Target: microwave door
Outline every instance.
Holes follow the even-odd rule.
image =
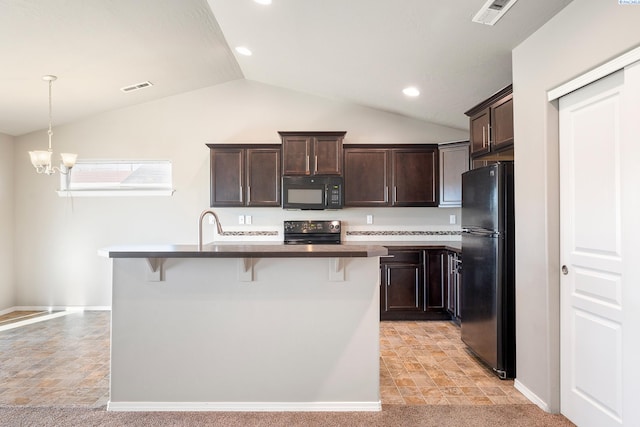
[[[324,186],[314,187],[299,187],[291,186],[286,189],[285,200],[285,208],[290,209],[314,209],[319,210],[325,208],[325,191]]]

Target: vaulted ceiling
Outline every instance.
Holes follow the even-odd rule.
[[[267,6],[247,0],[0,0],[0,133],[20,135],[47,127],[47,84],[40,78],[48,73],[59,76],[53,86],[54,126],[99,113],[242,78],[312,94],[360,104],[431,122],[464,129],[468,126],[464,111],[511,82],[511,50],[572,0],[519,0],[494,27],[470,21],[486,0],[443,1],[429,0],[276,0]],[[124,93],[119,89],[145,81],[153,83],[150,88]],[[420,89],[420,96],[408,99],[401,90],[410,85]],[[234,49],[242,45],[252,50],[252,56],[241,56]]]

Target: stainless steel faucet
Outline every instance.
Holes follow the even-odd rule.
[[[215,219],[218,234],[222,236],[223,230],[220,221],[217,215],[214,211],[210,209],[206,209],[201,213],[199,221],[199,231],[198,250],[202,252],[203,240],[203,220],[207,214],[212,214]]]

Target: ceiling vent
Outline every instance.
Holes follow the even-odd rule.
[[[509,9],[518,0],[488,0],[473,18],[472,21],[478,23],[489,25],[494,25]]]
[[[126,93],[134,91],[153,86],[152,82],[146,81],[144,82],[138,83],[133,85],[127,86],[120,89],[121,91]]]

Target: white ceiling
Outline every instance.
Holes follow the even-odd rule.
[[[485,0],[273,0],[273,4],[265,7],[250,0],[0,0],[0,133],[20,135],[47,127],[47,84],[40,79],[45,73],[59,76],[53,87],[54,126],[103,112],[242,78],[363,105],[462,129],[469,127],[464,111],[511,82],[511,50],[572,0],[519,0],[494,27],[470,22]],[[127,94],[119,88],[148,80],[155,86]],[[406,98],[400,91],[407,85],[415,85],[423,92],[419,98]],[[245,58],[231,50],[240,44],[251,48],[253,55]]]

